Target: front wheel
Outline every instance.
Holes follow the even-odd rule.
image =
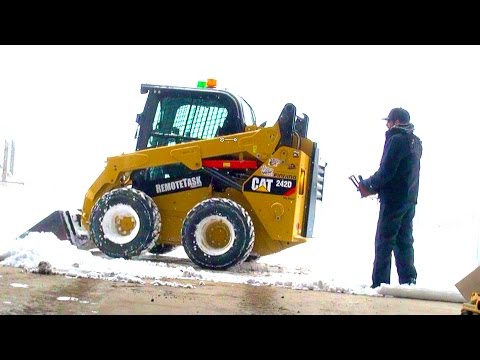
[[[148,250],[154,246],[160,232],[160,214],[156,205],[150,197],[144,193],[136,189],[130,188],[118,188],[105,193],[96,203],[92,210],[90,218],[90,235],[95,244],[102,252],[111,257],[116,258],[129,258],[140,255],[143,251]]]
[[[234,201],[223,198],[213,198],[202,201],[188,212],[182,226],[182,243],[186,253],[193,262],[201,267],[216,270],[223,270],[242,262],[248,257],[253,248],[255,236],[253,223],[249,214],[244,208]]]

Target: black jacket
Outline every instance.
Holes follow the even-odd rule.
[[[382,203],[399,205],[409,203],[416,204],[418,195],[419,185],[420,160],[423,149],[421,140],[413,133],[414,128],[413,124],[407,124],[394,126],[386,132],[386,138],[382,157],[379,169],[369,178],[365,180],[365,185],[371,190],[378,192],[379,198]]]

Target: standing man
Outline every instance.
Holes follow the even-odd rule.
[[[360,180],[360,190],[362,197],[378,192],[380,203],[380,208],[375,240],[375,256],[372,277],[372,288],[378,287],[382,283],[390,284],[392,250],[394,254],[400,284],[416,284],[417,273],[414,265],[413,230],[413,222],[419,187],[420,160],[422,153],[422,143],[418,136],[413,134],[414,126],[410,121],[410,115],[404,108],[393,108],[386,119],[388,129],[379,169],[369,178]]]

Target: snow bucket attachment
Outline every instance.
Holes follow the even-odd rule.
[[[73,214],[69,211],[64,211],[58,210],[53,212],[24,233],[19,236],[19,238],[23,238],[32,232],[51,232],[57,236],[61,240],[67,240],[69,241],[78,248],[86,250],[97,247],[90,239],[87,232],[81,227],[81,221],[80,223],[81,215],[80,210],[78,210]]]

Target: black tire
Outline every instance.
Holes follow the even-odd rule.
[[[106,193],[98,200],[92,210],[90,218],[90,237],[98,248],[107,255],[114,258],[129,258],[140,255],[142,252],[150,250],[155,244],[160,232],[160,214],[156,205],[150,197],[141,191],[131,188],[119,188]],[[124,229],[124,234],[120,233],[121,228],[115,224],[115,220],[119,219],[118,215],[127,213],[129,215],[123,219],[135,219],[130,223],[133,228],[130,233]]]
[[[167,244],[155,244],[149,251],[150,253],[155,254],[164,254],[172,251],[178,246]]]
[[[182,243],[186,253],[191,260],[200,267],[215,270],[224,270],[244,261],[252,251],[255,237],[254,227],[250,216],[244,208],[232,200],[221,198],[213,198],[202,201],[188,212],[182,226]]]

